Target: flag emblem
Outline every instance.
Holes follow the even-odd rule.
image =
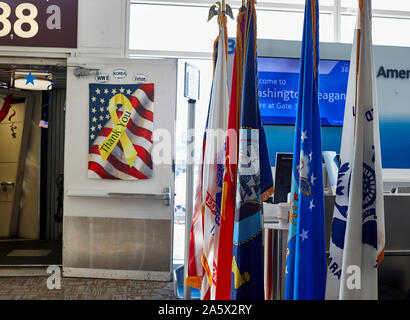
[[[301,181],[300,189],[303,194],[307,196],[311,196],[311,188],[309,183],[307,179],[302,177],[300,183]]]
[[[89,144],[88,177],[98,179],[138,180],[151,178],[153,173],[152,152],[153,143],[152,139],[153,127],[154,84],[130,85],[89,84]]]
[[[363,183],[364,187],[363,194],[363,205],[364,209],[365,209],[372,205],[376,199],[376,185],[375,172],[371,167],[364,163],[363,166]]]

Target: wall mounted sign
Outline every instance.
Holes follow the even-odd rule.
[[[114,78],[118,79],[122,79],[126,78],[127,74],[127,71],[124,69],[117,69],[113,71],[113,74]]]
[[[5,46],[47,47],[72,48],[77,48],[77,31],[78,9],[78,0],[1,0],[0,5],[0,45]]]
[[[133,81],[135,81],[137,83],[142,84],[140,83],[145,83],[147,80],[148,79],[146,75],[142,74],[138,74],[133,77]]]
[[[109,75],[104,73],[100,73],[102,74],[97,74],[96,77],[96,81],[100,83],[103,83],[109,81]]]
[[[184,97],[194,100],[199,100],[200,96],[200,70],[192,65],[188,63],[185,63],[185,70],[184,91]]]
[[[89,137],[88,177],[95,179],[138,180],[151,178],[153,174],[152,150],[153,146],[152,135],[153,131],[154,99],[154,83],[144,84],[89,84]]]

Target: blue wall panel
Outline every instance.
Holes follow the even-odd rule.
[[[382,158],[382,164],[383,168],[397,169],[410,168],[410,122],[407,118],[400,122],[396,118],[395,121],[381,121],[380,127]],[[294,134],[294,126],[264,125],[270,158],[271,166],[275,166],[276,153],[281,152],[293,152]],[[322,127],[322,151],[333,151],[340,152],[340,147],[342,131],[342,127]]]
[[[276,153],[285,152],[293,152],[294,136],[294,126],[264,125],[267,141],[268,147],[271,164],[271,166],[275,166]],[[340,146],[342,131],[342,127],[322,127],[322,151],[336,151],[338,154],[340,151]]]

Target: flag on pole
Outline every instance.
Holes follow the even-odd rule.
[[[188,260],[188,267],[187,277],[185,280],[185,284],[201,291],[203,273],[204,272],[201,260],[203,249],[203,221],[204,219],[202,209],[202,197],[203,175],[203,168],[205,148],[207,137],[206,135],[209,121],[209,112],[211,101],[209,101],[207,117],[203,139],[200,158],[201,160],[198,170],[197,186],[195,196],[195,200],[190,233],[190,238]],[[215,69],[219,39],[217,38],[214,43],[213,52],[213,76],[215,73]],[[213,77],[211,87],[211,97],[212,95],[214,78]]]
[[[236,203],[234,222],[231,291],[231,299],[243,300],[248,299],[264,299],[264,283],[262,231],[262,201],[266,200],[273,192],[273,182],[265,135],[260,115],[258,93],[257,57],[256,48],[256,12],[253,0],[248,0],[244,40],[244,61],[241,109],[241,119],[240,124]]]
[[[291,188],[292,195],[291,204],[286,267],[285,288],[285,300],[319,300],[324,299],[325,293],[326,270],[324,212],[321,137],[321,129],[318,99],[318,77],[319,49],[318,22],[319,16],[317,0],[307,0],[305,6],[304,26],[301,55],[299,87],[299,95],[296,118],[293,163],[293,170]]]
[[[203,178],[202,174],[203,170],[203,158],[206,139],[206,132],[205,130],[201,153],[201,157],[202,163],[199,167],[197,185],[195,196],[195,200],[190,233],[190,238],[188,260],[188,266],[187,276],[185,280],[185,284],[194,288],[200,290],[203,276],[203,269],[201,261],[201,258],[203,250],[203,226],[202,203],[202,190]]]
[[[223,183],[221,210],[221,220],[219,241],[218,254],[218,259],[216,283],[216,292],[215,299],[220,300],[229,300],[231,296],[232,249],[234,216],[235,208],[237,161],[237,151],[238,137],[237,133],[239,128],[242,87],[243,49],[243,36],[245,27],[246,7],[240,7],[237,19],[237,33],[233,69],[231,95],[228,119],[228,134],[226,143],[225,160],[225,167]]]
[[[205,297],[206,292],[210,289],[210,299],[215,300],[216,269],[218,253],[221,199],[222,199],[222,188],[224,165],[225,145],[228,117],[229,98],[227,80],[227,40],[226,17],[223,12],[219,17],[219,37],[214,79],[209,114],[207,133],[207,137],[205,148],[203,170],[203,184],[202,197],[204,220],[204,249],[201,259],[205,273],[202,281],[201,296]]]
[[[377,269],[383,258],[385,241],[384,218],[384,207],[381,158],[379,126],[373,55],[371,18],[372,16],[371,1],[359,0],[358,18],[352,52],[348,88],[345,111],[341,150],[341,164],[339,169],[337,191],[332,226],[330,248],[330,255],[328,260],[326,299],[378,299],[378,286]]]
[[[195,238],[194,242],[202,243],[202,252],[200,258],[203,270],[201,276],[201,299],[215,299],[216,270],[218,253],[220,218],[220,210],[222,195],[222,186],[224,166],[225,145],[228,117],[228,110],[229,100],[227,82],[227,43],[226,18],[223,14],[218,17],[219,21],[219,35],[218,46],[210,104],[207,122],[206,137],[204,144],[202,172],[202,186],[200,186],[201,193],[197,195],[201,198],[201,207],[199,212],[195,209],[193,220],[201,219],[200,215],[202,215],[202,231],[203,239]],[[199,223],[193,221],[193,228],[198,228]],[[199,256],[194,259],[199,263]],[[196,232],[200,235],[200,230]]]

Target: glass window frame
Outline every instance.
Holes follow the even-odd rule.
[[[157,50],[136,50],[130,48],[130,15],[131,5],[136,5],[140,4],[149,5],[161,5],[193,7],[205,7],[209,8],[210,4],[209,0],[161,0],[157,1],[137,0],[128,0],[126,34],[125,56],[130,57],[151,57],[188,58],[200,58],[211,59],[211,53],[206,53],[194,51],[179,51]],[[304,12],[304,4],[286,3],[284,1],[276,3],[261,0],[256,3],[256,9],[262,11]],[[337,6],[321,5],[320,8],[320,13],[329,14],[331,15],[334,29],[337,22]],[[228,0],[229,5],[235,10],[241,6],[241,1],[235,0]],[[333,34],[333,38],[331,42],[335,42],[337,34],[334,30]],[[336,3],[341,0],[330,0]]]
[[[392,10],[372,9],[372,18],[398,19],[410,20],[410,10]],[[347,43],[342,41],[341,36],[342,32],[341,27],[341,19],[342,15],[347,16],[355,16],[357,12],[357,9],[351,7],[347,7],[339,6],[339,28],[337,38],[337,42],[344,43]],[[379,43],[377,45],[396,46],[398,45],[392,45],[388,43]],[[342,0],[336,0],[340,5],[342,2]],[[404,46],[410,46],[410,41],[407,45],[401,45]]]
[[[140,4],[194,7],[210,7],[209,0],[128,0],[126,33],[125,56],[130,57],[161,57],[184,58],[211,58],[211,54],[202,52],[192,51],[147,50],[134,50],[130,49],[129,37],[130,33],[130,23],[129,18],[131,5]],[[342,43],[342,25],[341,21],[343,15],[355,15],[357,9],[343,5],[342,0],[332,0],[334,5],[320,5],[320,13],[330,14],[333,20],[332,26],[333,28],[333,38],[330,42]],[[304,4],[288,3],[284,0],[277,0],[278,2],[271,0],[259,0],[256,5],[257,10],[264,11],[304,12]],[[410,11],[389,10],[373,9],[373,17],[383,18],[402,19],[410,20]],[[241,0],[227,0],[233,10],[241,6]]]

